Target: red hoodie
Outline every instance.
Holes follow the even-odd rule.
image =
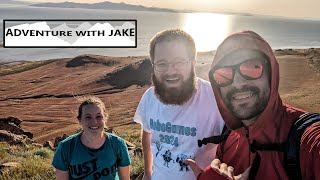
[[[278,90],[279,84],[279,65],[276,60],[272,50],[268,43],[261,37],[257,34],[251,31],[245,31],[234,34],[225,39],[222,44],[218,47],[215,57],[212,64],[213,68],[224,56],[236,50],[243,49],[249,49],[258,50],[268,55],[270,61],[271,71],[271,85],[269,101],[266,107],[262,113],[252,125],[248,126],[248,133],[242,125],[241,121],[236,118],[226,106],[217,87],[213,86],[213,90],[215,95],[220,112],[226,124],[232,131],[225,143],[223,155],[219,144],[217,151],[217,158],[228,165],[234,167],[234,175],[242,174],[252,164],[256,154],[249,150],[249,146],[254,140],[261,144],[281,143],[286,142],[290,128],[292,125],[304,111],[282,103]],[[307,129],[302,137],[300,149],[300,162],[302,177],[304,179],[320,179],[320,123],[317,123]],[[257,151],[261,157],[260,165],[256,175],[256,179],[274,180],[279,179],[283,180],[288,179],[284,166],[284,153],[276,151]],[[209,165],[204,172],[198,176],[198,180],[203,180],[212,179],[216,180],[221,179],[227,179],[216,173]]]

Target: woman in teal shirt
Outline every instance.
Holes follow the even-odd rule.
[[[108,115],[104,104],[98,97],[89,97],[80,104],[78,112],[78,119],[83,131],[79,133],[75,134],[60,142],[55,154],[52,164],[56,169],[57,180],[73,179],[87,179],[126,180],[130,180],[130,171],[129,166],[131,162],[127,147],[123,139],[117,136],[108,133],[104,130]]]

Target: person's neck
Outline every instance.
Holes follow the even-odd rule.
[[[103,131],[101,134],[91,134],[84,132],[82,133],[80,138],[82,143],[87,147],[91,149],[97,149],[101,147],[104,143],[106,139],[106,135]]]
[[[245,126],[249,126],[253,124],[257,119],[259,116],[255,116],[255,117],[249,119],[243,120],[242,121]]]

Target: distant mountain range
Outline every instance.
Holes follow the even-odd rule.
[[[176,11],[171,9],[161,8],[151,7],[147,7],[140,5],[132,5],[124,3],[114,3],[106,1],[107,2],[95,3],[94,4],[82,3],[67,2],[59,3],[45,3],[33,4],[30,6],[41,7],[50,7],[69,8],[78,8],[93,9],[97,9],[116,10],[121,10],[140,11],[148,11],[167,12],[178,12]]]
[[[30,2],[26,2],[17,0],[1,0],[0,3],[1,4],[26,4],[24,5],[32,4]]]

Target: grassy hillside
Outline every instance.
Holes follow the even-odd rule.
[[[36,61],[18,62],[14,64],[8,63],[10,64],[0,64],[0,76],[1,76],[18,73],[26,71],[42,66],[50,63],[56,60],[47,60],[45,61]]]
[[[16,167],[0,167],[0,180],[37,180],[41,179],[48,180],[55,180],[56,178],[54,169],[51,165],[54,153],[51,149],[39,147],[31,144],[25,146],[11,146],[4,142],[0,142],[0,165],[11,162],[18,163]],[[143,172],[143,160],[141,156],[131,157],[132,162],[131,169],[131,179],[135,179],[137,176]]]
[[[6,143],[2,142],[0,144],[0,165],[9,162],[16,162],[20,164],[15,167],[9,167],[1,168],[0,173],[1,173],[0,180],[13,180],[31,179],[29,180],[36,179],[42,179],[51,180],[55,179],[55,174],[54,170],[51,165],[51,163],[54,153],[53,151],[47,148],[42,148],[32,145],[26,145],[25,147],[19,146],[10,146]]]

